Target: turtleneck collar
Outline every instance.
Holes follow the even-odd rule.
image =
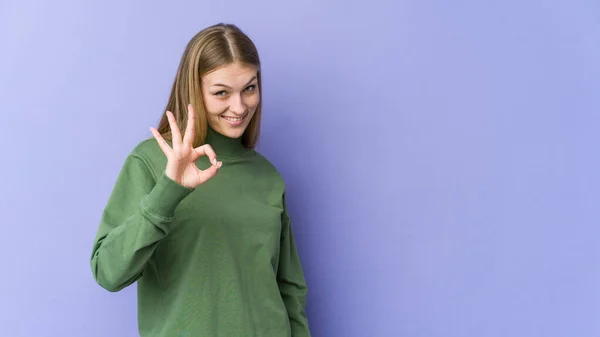
[[[209,126],[207,128],[207,134],[205,143],[209,144],[213,149],[217,156],[217,161],[221,158],[231,158],[239,156],[244,153],[247,149],[243,145],[242,138],[231,138],[224,135],[218,132]]]

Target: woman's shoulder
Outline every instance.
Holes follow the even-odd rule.
[[[275,163],[259,152],[255,150],[252,150],[253,162],[254,173],[255,172],[264,179],[269,179],[267,180],[273,181],[279,184],[285,185],[283,176],[280,171],[277,167]]]
[[[252,152],[252,156],[254,157],[254,161],[255,165],[257,165],[266,172],[274,173],[279,175],[279,172],[275,164],[264,155],[257,151],[258,150],[253,149]]]
[[[158,152],[162,154],[162,151],[159,146],[156,140],[152,137],[143,139],[136,144],[135,145],[132,150],[132,154],[136,155],[145,156],[154,156]]]
[[[134,157],[140,160],[145,163],[148,167],[154,171],[161,171],[161,167],[165,166],[167,161],[164,154],[160,148],[157,142],[154,138],[147,138],[140,141],[134,146],[129,155],[130,157]]]

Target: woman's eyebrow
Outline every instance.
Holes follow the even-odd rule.
[[[215,83],[217,84],[213,84],[212,86],[219,86],[231,89],[231,87],[227,85],[219,83]],[[249,80],[245,86],[246,86],[256,79],[257,77],[255,76],[253,77]]]

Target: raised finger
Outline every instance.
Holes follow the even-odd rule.
[[[189,104],[188,107],[188,114],[187,125],[183,141],[183,143],[192,146],[194,138],[195,138],[195,112],[191,104]]]
[[[151,127],[150,130],[157,142],[159,146],[165,155],[168,156],[172,150],[169,145],[155,128]]]
[[[173,146],[174,149],[176,149],[180,146],[182,141],[181,138],[181,134],[176,122],[174,115],[169,111],[167,111],[167,115],[171,131]]]

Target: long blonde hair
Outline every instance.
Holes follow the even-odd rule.
[[[196,121],[194,146],[202,145],[206,139],[207,127],[207,115],[201,89],[201,79],[203,75],[222,66],[237,62],[256,67],[258,71],[257,78],[260,100],[252,119],[242,137],[242,144],[248,148],[254,148],[259,139],[262,101],[262,92],[260,66],[260,61],[257,49],[251,39],[236,26],[232,24],[219,23],[204,29],[196,34],[187,45],[180,62],[167,105],[157,128],[158,132],[166,139],[171,139],[170,127],[165,111],[170,111],[174,114],[179,130],[183,133],[187,124],[187,104],[192,104],[197,116]]]

